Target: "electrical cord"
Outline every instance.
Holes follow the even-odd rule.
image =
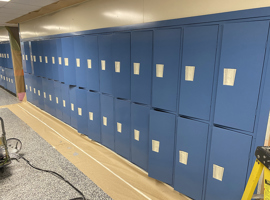
[[[68,184],[79,193],[82,197],[83,198],[79,197],[81,198],[70,199],[73,200],[86,200],[86,199],[83,193],[68,181],[62,176],[59,174],[53,171],[48,170],[44,170],[39,168],[32,165],[29,160],[28,160],[22,156],[19,157],[26,161],[27,164],[33,168],[40,171],[49,173],[64,181]]]

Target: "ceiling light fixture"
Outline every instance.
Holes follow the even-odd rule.
[[[11,0],[0,0],[0,1],[9,2]]]

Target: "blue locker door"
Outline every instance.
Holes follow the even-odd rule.
[[[112,35],[110,34],[108,35],[99,35],[98,38],[99,59],[100,77],[100,91],[104,93],[111,94],[113,93],[113,71],[114,67],[111,49],[112,47]]]
[[[76,85],[76,63],[75,59],[74,50],[73,38],[71,37],[64,37],[66,38],[61,38],[62,52],[62,57],[64,76],[64,80],[66,84],[72,85]]]
[[[6,69],[7,67],[8,69],[7,56],[7,44],[3,44],[3,49],[4,57],[3,62],[4,60],[3,65]]]
[[[37,78],[39,77],[32,75],[31,74],[32,79],[31,84],[32,82],[31,86],[32,85],[31,89],[32,91],[33,102],[32,103],[36,106],[38,107],[39,104],[37,103],[39,103],[38,98],[37,83]]]
[[[89,92],[88,90],[87,95],[87,106],[89,118],[88,121],[88,134],[89,138],[98,142],[101,142],[101,127],[100,129],[101,124],[100,107],[100,94],[95,92]]]
[[[181,29],[164,29],[160,30],[154,30],[154,57],[153,76],[152,99],[152,106],[155,107],[172,111],[176,111],[177,105],[177,91],[178,79],[179,63],[180,47]]]
[[[46,77],[46,68],[44,56],[45,52],[46,41],[38,41],[38,56],[37,60],[39,67],[39,72],[40,72],[39,76],[44,77]]]
[[[13,68],[12,62],[11,53],[10,43],[7,43],[6,46],[6,67],[10,69]]]
[[[102,140],[101,138],[102,144],[111,149],[114,150],[114,143],[115,145],[114,138],[115,140],[114,133],[114,101],[113,97],[105,95],[101,95],[101,134]]]
[[[77,125],[77,102],[76,98],[77,100],[76,94],[77,96],[77,87],[71,86],[69,88],[70,99],[70,103],[69,107],[71,111],[70,114],[71,121],[70,125],[74,128],[76,129],[78,128]]]
[[[15,78],[13,68],[12,70],[12,77],[11,81],[12,85],[12,90],[14,91],[12,91],[15,95],[16,93],[16,89]]]
[[[213,80],[215,59],[217,42],[218,26],[214,25],[215,26],[209,26],[189,27],[184,29],[183,51],[182,60],[182,67],[180,92],[179,113],[180,114],[206,120],[209,120],[210,114],[210,107],[211,101]]]
[[[71,117],[70,117],[71,115],[70,102],[69,85],[65,84],[61,84],[62,103],[62,121],[69,125],[71,124]]]
[[[0,63],[0,86],[4,87],[2,86],[4,85],[3,82],[3,71],[2,73],[3,68]],[[0,47],[1,49],[1,44]],[[1,56],[1,52],[0,54]],[[0,59],[1,59],[1,58],[0,57]]]
[[[33,104],[34,100],[33,88],[34,80],[33,82],[34,76],[35,75],[29,74],[29,86],[28,90],[29,88],[30,97],[28,101]]]
[[[22,62],[23,70],[26,74],[27,72],[27,70],[25,58],[25,47],[24,43],[27,43],[25,42],[21,42],[20,46],[21,44],[21,54]],[[0,67],[1,65],[1,51],[0,53]],[[0,44],[0,48],[1,50],[1,46]]]
[[[33,101],[30,99],[32,99],[32,95],[30,91],[30,85],[31,87],[30,78],[30,74],[26,73],[24,74],[25,82],[25,87],[27,99],[28,103],[29,102]]]
[[[251,142],[252,137],[250,136],[228,130],[218,128],[214,127],[213,130],[211,146],[208,174],[206,196],[206,200],[217,200],[215,199],[224,200],[237,200],[241,199],[244,191],[247,174],[248,163],[249,159]]]
[[[148,168],[149,176],[156,179],[164,182],[170,185],[172,185],[173,172],[174,150],[175,125],[175,115],[163,112],[156,111],[151,109],[150,114],[150,121],[149,144],[149,161]]]
[[[48,58],[48,59],[51,64],[51,71],[52,75],[51,78],[56,81],[59,81],[59,72],[58,65],[57,48],[57,41],[55,39],[51,39],[53,40],[50,40],[50,53],[51,51],[50,56],[52,56]]]
[[[57,119],[62,120],[63,116],[62,107],[63,109],[62,98],[62,90],[61,92],[62,84],[60,82],[56,81],[54,81],[55,98],[55,100],[54,98],[56,111],[55,115]]]
[[[137,32],[132,32],[131,39],[131,100],[134,102],[142,103],[150,105],[151,104],[151,100],[152,68],[152,57],[153,39],[153,35],[152,31],[141,31]]]
[[[85,40],[87,56],[87,89],[90,90],[99,91],[99,68],[98,49],[98,38],[97,36],[89,35],[85,35]]]
[[[74,50],[76,62],[76,75],[77,87],[79,87],[86,88],[87,84],[87,49],[85,41],[86,41],[85,36],[74,36],[73,38],[74,46]]]
[[[130,101],[115,99],[114,103],[115,105],[115,152],[127,159],[131,161],[131,135],[130,131],[131,129],[130,125],[131,121],[131,114]]]
[[[32,73],[31,58],[30,49],[30,45],[29,43],[31,42],[26,41],[28,42],[24,42],[24,56],[26,67],[27,73]]]
[[[265,21],[258,21],[254,22],[249,22],[226,24],[224,26],[221,52],[219,76],[215,112],[215,116],[214,123],[231,127],[252,132],[254,127],[254,123],[261,78],[266,43],[268,31],[269,22]]]
[[[38,107],[43,110],[44,110],[44,98],[43,93],[42,78],[40,77],[36,77],[36,88],[37,92],[36,90],[38,101]]]
[[[77,104],[77,120],[78,132],[84,134],[84,135],[88,135],[88,120],[87,97],[87,90],[83,89],[77,89],[77,94],[76,98]]]
[[[49,62],[50,52],[50,40],[44,40],[42,41],[43,53],[42,59],[43,65],[43,74],[45,75],[42,75],[48,79],[51,79],[51,66]]]
[[[43,93],[42,96],[43,94],[44,104],[44,112],[45,110],[48,114],[49,112],[49,106],[48,87],[49,87],[48,84],[48,80],[46,78],[42,78]]]
[[[175,156],[174,181],[174,189],[194,199],[202,199],[203,184],[204,178],[204,171],[206,155],[206,151],[208,131],[208,124],[203,123],[183,118],[178,117],[177,137],[176,152]]]
[[[38,45],[37,41],[31,41],[32,58],[33,60],[33,69],[32,74],[37,75],[35,76],[40,76],[39,64],[38,59],[39,59],[38,56]]]
[[[141,105],[132,103],[131,106],[131,161],[146,171],[148,171],[148,162],[149,142],[149,124],[150,108],[146,106]]]
[[[126,99],[130,99],[130,89],[131,91],[130,81],[130,33],[115,33],[113,36],[113,46],[112,44],[113,50],[112,48],[114,66],[113,79],[113,93],[114,97],[122,98]]]
[[[56,44],[57,56],[55,57],[55,61],[57,65],[58,69],[58,73],[59,79],[60,82],[64,83],[64,72],[63,63],[62,59],[63,61],[62,52],[62,42],[60,38],[55,40]]]
[[[8,68],[5,69],[6,77],[6,81],[7,85],[6,89],[9,91],[11,91],[10,80],[10,69]]]
[[[55,98],[56,100],[55,96],[54,83],[55,81],[49,79],[48,81],[47,79],[48,83],[48,87],[47,89],[48,93],[48,97],[47,97],[49,105],[49,112],[51,115],[56,117],[56,105]]]

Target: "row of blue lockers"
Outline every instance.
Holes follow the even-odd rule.
[[[67,85],[58,81],[50,80],[25,73],[26,92],[28,101],[75,128],[81,133],[111,149],[128,160],[129,160],[148,172],[149,176],[171,185],[178,191],[194,199],[202,199],[203,185],[205,178],[207,181],[206,200],[240,199],[244,189],[252,137],[251,136],[224,129],[213,127],[212,141],[209,165],[208,173],[208,177],[205,177],[206,155],[206,151],[208,132],[212,129],[208,124],[203,122],[181,117],[174,114],[156,110],[145,105],[133,103],[129,101],[112,97],[112,96]]]
[[[12,69],[13,67],[12,60],[12,56],[11,52],[10,43],[3,43],[1,44],[0,45],[0,66],[5,68],[9,68]]]
[[[255,21],[251,22],[226,23],[221,30],[218,25],[198,26],[179,28],[164,28],[126,32],[117,32],[105,34],[84,35],[37,41],[22,42],[23,52],[24,70],[37,76],[44,77],[68,84],[112,95],[117,98],[121,98],[149,105],[153,107],[169,111],[193,118],[209,121],[211,105],[214,101],[215,112],[214,123],[220,125],[246,131],[250,133],[254,132],[254,125],[261,80],[265,50],[269,25],[268,21]],[[217,86],[217,97],[212,96],[215,83]],[[218,36],[222,30],[222,38],[219,45]]]
[[[14,73],[13,69],[5,68],[0,66],[0,86],[1,86],[14,94],[16,94],[16,86],[15,82]]]

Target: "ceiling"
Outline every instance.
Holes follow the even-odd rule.
[[[73,5],[86,1],[88,0],[11,0],[8,2],[0,1],[0,26],[17,26],[17,24],[40,16],[48,14]]]

